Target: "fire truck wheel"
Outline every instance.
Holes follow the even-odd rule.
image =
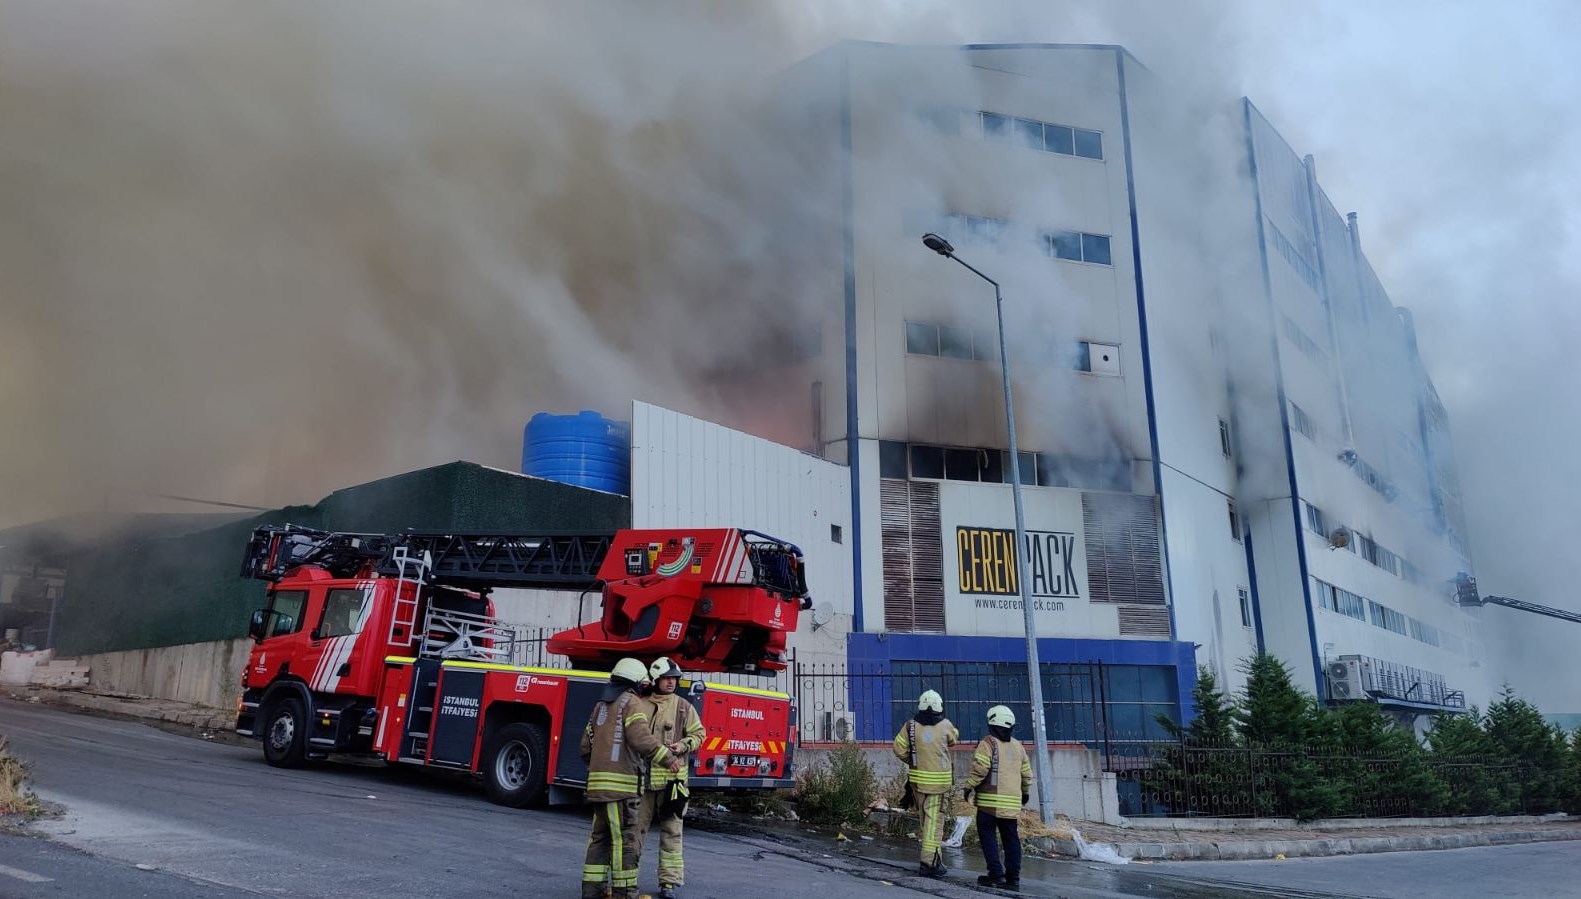
[[[264,718],[263,745],[266,760],[271,766],[286,768],[300,767],[304,762],[306,733],[305,714],[301,700],[295,697],[285,697],[271,704]]]
[[[485,745],[482,761],[487,797],[497,804],[515,808],[524,807],[538,802],[544,794],[545,784],[547,738],[541,726],[527,723],[515,723],[501,727],[491,735]]]

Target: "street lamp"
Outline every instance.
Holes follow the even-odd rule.
[[[930,232],[922,237],[925,247],[955,261],[993,286],[995,295],[1003,392],[1007,422],[1014,511],[1018,584],[1023,611],[1034,735],[1037,788],[1041,821],[1051,827],[1054,821],[1051,772],[1046,731],[1036,630],[1029,588],[1027,546],[1019,455],[1005,335],[1002,295],[999,283],[955,255],[955,249],[945,238]]]

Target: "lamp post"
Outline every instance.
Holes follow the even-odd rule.
[[[1005,335],[1002,295],[999,283],[955,255],[954,247],[941,236],[930,232],[921,238],[927,248],[955,261],[993,286],[995,294],[1003,393],[1007,420],[1015,530],[1018,588],[1023,610],[1035,750],[1034,758],[1040,816],[1046,827],[1054,824],[1051,768],[1048,752],[1037,637],[1029,586],[1027,548],[1019,455]]]

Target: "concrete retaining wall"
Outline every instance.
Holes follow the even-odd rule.
[[[1120,815],[1115,774],[1103,771],[1098,753],[1081,746],[1062,745],[1049,748],[1053,777],[1053,797],[1056,812],[1074,820],[1118,824],[1123,820]],[[862,751],[884,785],[898,781],[906,768],[887,744],[862,743]],[[811,765],[823,763],[834,749],[833,743],[799,746],[796,761],[798,769],[804,771]],[[961,783],[970,769],[975,742],[955,748],[952,757],[955,781]],[[1034,783],[1034,793],[1029,807],[1036,808],[1037,801]]]
[[[85,655],[80,661],[89,667],[90,689],[98,692],[170,700],[222,709],[233,708],[241,691],[239,679],[251,646],[250,639],[238,639]]]

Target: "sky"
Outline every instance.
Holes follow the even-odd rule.
[[[631,395],[717,418],[746,412],[704,385],[721,372],[750,372],[761,322],[793,329],[810,301],[788,276],[799,248],[776,244],[763,209],[814,215],[793,187],[811,160],[769,145],[725,111],[751,105],[780,69],[843,38],[914,42],[1114,42],[1202,98],[1250,97],[1299,153],[1313,153],[1324,188],[1341,212],[1358,212],[1364,249],[1395,303],[1413,310],[1424,357],[1452,419],[1482,590],[1575,608],[1581,534],[1570,498],[1581,475],[1581,396],[1578,189],[1581,6],[1536,0],[1495,7],[1471,2],[899,2],[461,3],[438,18],[422,3],[149,3],[0,1],[0,342],[0,525],[70,512],[140,506],[161,492],[266,506],[313,499],[336,486],[459,458],[513,467],[525,418],[537,409],[615,408]],[[1581,631],[1490,609],[1519,689],[1554,711],[1581,710],[1581,678],[1553,678]]]

